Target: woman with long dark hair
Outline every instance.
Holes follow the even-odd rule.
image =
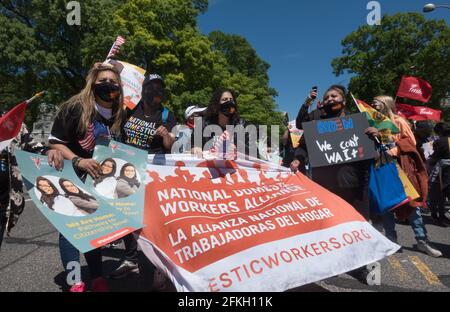
[[[100,165],[101,169],[101,173],[98,178],[94,179],[94,186],[98,193],[107,198],[111,199],[116,198],[114,192],[115,194],[116,184],[117,182],[115,177],[117,165],[115,160],[111,158],[107,158]]]
[[[53,211],[67,216],[78,217],[82,217],[87,215],[87,213],[79,210],[73,203],[60,193],[53,183],[48,179],[44,177],[38,177],[36,180],[36,186],[37,190],[41,193],[40,201],[46,205],[49,209]]]
[[[252,139],[250,134],[244,131],[247,125],[245,121],[240,116],[237,101],[237,95],[233,90],[226,88],[220,88],[214,92],[207,109],[202,127],[195,129],[191,141],[193,148],[191,152],[198,155],[203,151],[210,151],[217,154],[220,154],[227,158],[234,157],[236,152],[246,155],[250,155],[256,157],[258,156],[256,143],[257,137],[256,130]],[[195,139],[200,137],[202,140]]]
[[[227,88],[222,88],[215,91],[213,95],[207,108],[206,113],[205,119],[208,124],[215,124],[221,126],[224,130],[227,125],[237,125],[243,123],[238,112],[237,95],[235,91]]]
[[[94,197],[90,195],[85,193],[69,180],[62,178],[58,180],[61,188],[65,193],[65,197],[69,199],[77,208],[87,214],[91,214],[95,212],[99,207],[99,203]]]
[[[137,174],[134,165],[130,163],[127,163],[121,167],[120,175],[117,179],[117,183],[115,193],[117,198],[123,198],[127,197],[136,193],[140,186],[140,183],[137,178]]]

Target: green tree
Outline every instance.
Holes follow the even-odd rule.
[[[197,29],[197,17],[206,11],[208,6],[208,0],[81,0],[81,26],[69,26],[66,21],[68,12],[65,0],[45,0],[24,1],[4,0],[0,7],[0,107],[8,107],[30,96],[35,92],[44,89],[50,92],[45,102],[58,104],[75,94],[83,87],[85,74],[94,62],[104,60],[112,43],[118,34],[127,38],[118,58],[144,68],[151,73],[159,73],[164,77],[168,88],[167,104],[182,119],[185,108],[194,104],[207,105],[214,90],[220,87],[232,87],[240,93],[239,101],[242,114],[248,121],[259,124],[281,124],[281,115],[277,113],[274,98],[276,91],[270,88],[267,72],[269,65],[257,56],[256,52],[244,38],[215,32],[208,38]],[[26,116],[30,125],[37,115],[37,106],[32,104]]]
[[[440,101],[450,89],[450,29],[444,20],[433,20],[427,21],[422,14],[412,13],[383,16],[380,26],[363,26],[349,35],[342,41],[343,49],[343,56],[336,58],[332,61],[334,73],[338,76],[346,72],[353,75],[348,89],[361,99],[370,100],[377,95],[384,94],[395,95],[403,75],[418,76],[428,81],[433,87],[433,96],[428,106],[435,108],[439,108]],[[444,115],[448,116],[450,111],[446,110]]]
[[[122,51],[120,58],[145,68],[148,72],[161,74],[164,78],[168,87],[168,101],[167,105],[181,117],[186,107],[195,104],[206,105],[213,89],[221,85],[230,74],[226,69],[226,61],[223,55],[212,51],[210,41],[197,30],[196,20],[199,14],[204,11],[207,1],[173,0],[168,1],[158,0],[143,1],[139,0],[130,0],[116,11],[114,20],[116,28],[127,38],[127,42]]]
[[[84,83],[84,78],[89,68],[95,61],[104,60],[109,49],[117,34],[113,32],[112,16],[116,7],[124,1],[114,0],[90,0],[80,1],[81,7],[81,26],[70,26],[67,22],[67,15],[70,11],[66,9],[67,0],[44,0],[20,1],[4,0],[0,6],[0,108],[5,109],[31,96],[38,91],[47,90],[48,94],[44,101],[54,104],[58,104],[79,91]],[[29,126],[38,114],[38,106],[36,102],[29,107],[26,120]]]
[[[251,122],[258,124],[281,124],[281,115],[276,112],[276,105],[273,99],[276,94],[275,90],[269,88],[267,72],[270,66],[258,57],[255,50],[244,38],[233,35],[226,35],[220,32],[213,32],[207,37],[198,31],[196,21],[204,6],[195,1],[131,0],[116,11],[115,18],[116,27],[127,37],[127,43],[123,50],[121,57],[126,60],[143,67],[150,72],[156,72],[163,75],[169,90],[168,104],[177,114],[181,118],[186,107],[194,104],[207,105],[214,90],[220,87],[229,87],[234,89],[240,94],[239,101],[240,109],[244,118]]]
[[[222,52],[226,59],[231,76],[227,82],[229,86],[237,90],[239,94],[239,104],[241,108],[241,113],[243,117],[250,122],[258,124],[278,125],[282,125],[282,118],[281,113],[276,112],[277,107],[273,97],[277,97],[277,92],[269,86],[268,70],[271,66],[257,55],[256,51],[246,39],[238,35],[226,34],[220,31],[214,31],[209,34],[209,38],[213,45],[214,50]]]

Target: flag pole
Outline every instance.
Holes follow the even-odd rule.
[[[361,111],[360,107],[356,99],[353,94],[353,93],[350,92],[350,94],[358,109],[360,113],[363,113],[363,111]],[[381,145],[381,143],[378,137],[374,137],[375,141],[380,145]]]
[[[106,62],[112,58],[110,56],[114,48],[116,43],[114,42],[112,46],[107,55],[107,57],[103,63],[108,63]]]
[[[37,93],[31,98],[27,100],[26,101],[27,105],[28,104],[39,98],[43,97],[46,93],[46,91],[42,91],[38,93]]]
[[[117,36],[109,52],[108,53],[106,58],[104,62],[103,62],[104,64],[108,62],[110,60],[118,53],[121,46],[125,43],[125,39],[121,36]],[[117,41],[120,39],[120,42]],[[113,51],[116,50],[115,52]]]
[[[362,112],[359,106],[357,101],[352,92],[350,92],[350,94],[353,100],[357,107],[359,112],[361,113]]]

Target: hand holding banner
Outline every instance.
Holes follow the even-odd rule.
[[[143,219],[145,185],[147,160],[148,154],[145,150],[141,150],[115,141],[110,141],[109,146],[96,145],[93,157],[101,166],[103,173],[98,179],[94,180],[89,176],[86,181],[86,185],[93,188],[97,194],[106,200],[111,206],[115,207],[127,216],[132,218],[141,223]]]

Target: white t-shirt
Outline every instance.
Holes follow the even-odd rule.
[[[104,117],[104,118],[108,120],[112,118],[112,109],[102,107],[102,106],[96,103],[95,104],[96,110],[98,111],[100,115]]]
[[[55,212],[68,216],[77,217],[82,217],[87,215],[87,213],[80,210],[67,198],[63,196],[58,196],[54,199],[54,203],[53,208]]]
[[[102,182],[97,184],[95,187],[96,191],[101,195],[107,198],[111,199],[115,199],[115,191],[117,182],[115,177],[106,177]]]

